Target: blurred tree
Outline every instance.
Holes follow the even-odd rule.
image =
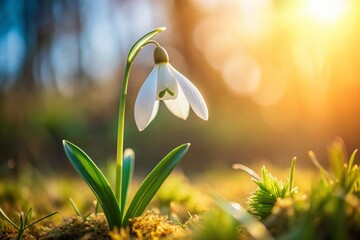
[[[18,161],[27,160],[34,160],[36,153],[51,146],[48,141],[50,135],[45,134],[47,125],[39,126],[40,122],[46,122],[50,120],[41,120],[41,116],[46,115],[39,110],[43,105],[41,93],[45,83],[53,86],[52,90],[56,90],[56,80],[54,70],[54,62],[52,58],[52,52],[55,38],[59,35],[70,31],[77,38],[77,55],[81,55],[80,39],[81,37],[80,0],[56,0],[52,1],[40,0],[12,1],[1,0],[0,5],[0,13],[2,20],[0,24],[0,41],[1,45],[0,60],[4,63],[0,67],[0,90],[1,94],[0,103],[0,142],[1,146],[0,161],[5,163],[10,157]],[[83,82],[88,80],[81,68],[82,64],[78,63],[76,75]],[[46,80],[43,75],[44,65],[47,69]]]

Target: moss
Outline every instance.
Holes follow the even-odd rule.
[[[17,232],[0,232],[0,239],[3,240],[12,240],[16,239],[18,235]],[[22,238],[22,240],[33,240],[37,239],[37,238],[29,234],[24,234]]]
[[[61,225],[54,228],[48,231],[48,232],[39,238],[42,240],[61,240],[84,239],[93,239],[102,240],[106,239],[107,240],[112,238],[108,235],[109,229],[107,223],[103,215],[96,217],[91,216],[85,221],[79,217],[74,217],[65,219]]]
[[[111,240],[150,239],[187,239],[188,231],[180,226],[170,222],[167,216],[161,216],[157,211],[153,210],[152,211],[148,211],[142,216],[131,219],[129,228],[114,229],[110,232],[107,223],[103,215],[101,215],[96,218],[92,216],[85,221],[78,217],[74,217],[65,219],[62,224],[49,230],[38,239],[45,240],[65,240],[82,239]]]
[[[18,231],[14,230],[16,229],[6,228],[0,228],[0,239],[3,240],[11,240],[16,239],[18,235]],[[37,235],[31,232],[32,231],[27,231],[22,235],[22,239],[25,240],[33,240],[38,239]]]
[[[168,220],[168,216],[161,216],[154,210],[148,211],[143,216],[132,219],[130,223],[130,230],[132,235],[138,239],[185,239],[188,234],[187,230],[178,225],[174,224]]]
[[[203,194],[201,190],[194,186],[185,175],[179,172],[176,172],[171,174],[164,184],[160,189],[157,194],[154,203],[154,205],[160,209],[162,213],[169,213],[171,217],[173,217],[180,221],[184,221],[188,219],[189,213],[194,214],[199,214],[204,212],[209,209],[211,202],[211,198],[207,195]]]

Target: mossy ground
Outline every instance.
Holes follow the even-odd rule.
[[[242,223],[221,210],[215,205],[213,197],[214,193],[222,198],[238,202],[244,207],[248,207],[248,198],[253,193],[257,186],[247,174],[232,170],[221,171],[217,170],[191,177],[191,182],[184,174],[176,172],[170,175],[146,211],[142,216],[132,219],[129,226],[125,228],[109,230],[104,214],[95,211],[94,196],[81,179],[70,177],[46,177],[34,171],[29,170],[17,178],[3,177],[5,184],[0,184],[0,206],[15,223],[19,222],[18,211],[25,211],[31,207],[33,211],[33,219],[38,219],[54,211],[59,213],[31,227],[25,231],[22,239],[58,240],[75,239],[107,239],[111,240],[148,239],[253,239],[247,228],[246,221]],[[259,222],[264,225],[274,239],[315,239],[350,239],[356,239],[360,234],[360,205],[359,182],[355,182],[350,189],[348,184],[352,178],[349,170],[338,172],[340,180],[336,180],[336,176],[329,172],[325,179],[323,172],[315,170],[309,171],[296,168],[295,183],[299,190],[294,196],[276,200],[271,210],[271,214],[263,219],[255,218]],[[0,239],[16,239],[17,233],[16,229],[0,218]],[[266,168],[279,179],[284,180],[289,176],[289,169],[279,169],[267,163]],[[91,213],[90,217],[86,218],[77,216],[68,198],[73,198],[81,213]],[[260,172],[261,166],[253,166],[254,171]],[[131,189],[136,189],[138,180]],[[357,165],[352,173],[358,171]]]
[[[78,216],[74,217],[66,218],[58,225],[49,224],[45,227],[40,225],[31,228],[24,234],[23,239],[57,240],[63,240],[80,239],[84,240],[88,239],[107,240],[112,240],[149,239],[187,239],[190,233],[187,227],[181,226],[170,221],[167,216],[163,215],[153,209],[152,211],[147,211],[144,215],[131,220],[129,227],[125,228],[109,230],[105,217],[101,213],[98,217],[91,216],[85,220]],[[0,239],[16,239],[17,231],[11,227],[6,225],[2,225],[0,231]]]

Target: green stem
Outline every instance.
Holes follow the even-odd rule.
[[[128,61],[125,70],[123,82],[122,90],[120,98],[119,114],[118,119],[118,126],[117,145],[116,178],[116,182],[115,195],[118,202],[119,206],[121,206],[122,176],[123,155],[124,131],[125,114],[125,110],[127,91],[129,76],[131,68],[133,62]]]
[[[121,92],[119,109],[118,122],[117,146],[116,169],[115,197],[116,197],[119,206],[122,206],[121,200],[122,184],[122,172],[123,164],[124,134],[125,110],[127,91],[129,76],[131,68],[135,58],[140,50],[146,45],[150,43],[154,43],[158,46],[156,42],[151,39],[159,33],[167,29],[163,27],[159,28],[153,30],[145,35],[136,42],[130,50],[128,57],[126,66],[124,74],[123,83]]]
[[[19,230],[16,240],[21,240],[23,234],[23,230]]]

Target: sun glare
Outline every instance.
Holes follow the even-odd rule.
[[[349,6],[348,7],[349,3],[348,0],[309,0],[308,2],[308,6],[309,14],[316,20],[325,23],[329,23],[333,22],[337,20],[342,16],[344,15]]]

